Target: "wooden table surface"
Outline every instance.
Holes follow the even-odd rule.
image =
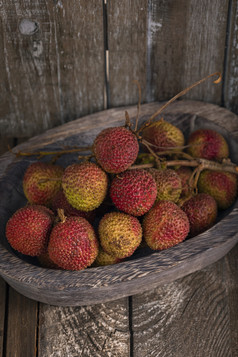
[[[16,292],[0,278],[0,357],[79,357],[102,357],[106,356],[125,357],[161,357],[238,357],[238,244],[229,253],[219,260],[212,264],[191,274],[167,283],[162,284],[146,292],[108,302],[95,305],[76,307],[66,307],[52,306],[29,299]],[[227,111],[227,116],[218,116],[219,125],[224,125],[228,122],[232,132],[237,134],[237,120]],[[210,117],[217,116],[212,106],[203,104],[203,113]],[[200,108],[194,101],[189,107],[189,111],[199,113]],[[177,110],[177,103],[169,110]]]

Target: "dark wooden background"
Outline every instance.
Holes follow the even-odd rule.
[[[202,77],[216,71],[222,71],[223,77],[221,85],[214,86],[211,80],[192,90],[185,98],[205,101],[223,106],[238,114],[238,4],[237,0],[81,0],[0,0],[0,7],[0,153],[6,152],[8,145],[13,146],[48,129],[91,113],[114,107],[138,103],[138,92],[133,80],[139,80],[142,88],[142,102],[166,100]],[[171,357],[238,356],[237,301],[238,297],[237,278],[237,247],[229,255],[206,269],[144,294],[90,307],[68,308],[53,307],[35,302],[23,297],[10,288],[0,278],[0,356],[36,356],[40,357],[63,356],[158,356]]]

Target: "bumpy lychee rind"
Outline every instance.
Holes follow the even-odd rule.
[[[129,170],[122,173],[113,179],[110,190],[110,195],[113,202],[118,209],[126,213],[136,216],[140,216],[144,214],[151,208],[154,203],[156,198],[157,192],[156,184],[154,179],[150,173],[144,170],[138,169],[133,170]]]
[[[99,224],[99,237],[102,248],[109,254],[117,258],[122,259],[131,256],[136,249],[140,245],[142,238],[142,228],[140,223],[137,218],[124,213],[118,212],[112,212],[106,214],[101,220]]]
[[[85,218],[91,223],[92,223],[95,217],[96,216],[95,211],[87,211],[78,210],[70,205],[65,196],[64,192],[61,190],[60,190],[53,199],[51,204],[51,208],[56,214],[58,209],[63,209],[64,211],[64,215],[68,217],[71,216],[77,216]]]
[[[186,201],[185,201],[181,208],[187,214],[190,224],[190,235],[193,236],[197,235],[205,231],[214,225],[217,215],[217,204],[214,198],[207,194],[203,193],[199,193]]]
[[[163,250],[174,246],[183,241],[187,236],[189,232],[189,221],[187,216],[183,210],[179,208],[176,204],[170,201],[158,201],[145,216],[142,223],[143,233],[144,238],[149,247],[154,250]]]
[[[78,164],[73,164],[67,167],[62,178],[62,187],[66,198],[70,205],[78,210],[87,211],[91,211],[100,206],[106,196],[108,187],[108,178],[106,173],[97,165],[93,163],[89,162],[86,162]]]
[[[187,153],[196,158],[203,158],[209,160],[220,160],[224,158],[228,158],[229,154],[229,148],[227,143],[223,136],[217,132],[211,129],[198,129],[191,134],[188,139],[188,145]]]
[[[48,163],[39,162],[35,162],[30,165],[25,172],[23,179],[23,190],[26,197],[28,201],[32,204],[44,205],[49,206],[53,198],[60,189],[61,187],[61,180],[63,173],[64,169],[60,166]]]
[[[99,248],[99,252],[95,261],[93,264],[95,266],[104,266],[116,264],[122,261],[118,258],[109,254],[106,252],[101,248]]]
[[[8,221],[6,227],[6,237],[9,243],[14,249],[23,254],[31,256],[38,256],[42,254],[46,251],[49,237],[53,222],[54,217],[53,212],[45,207],[36,205],[31,205],[18,209]]]
[[[98,242],[93,228],[89,222],[85,218],[79,217],[69,217],[63,222],[59,222],[52,230],[49,241],[48,248],[49,258],[58,266],[66,270],[81,270],[86,268],[92,264],[96,258],[98,253]]]
[[[105,129],[99,133],[95,140],[93,144],[93,151],[97,161],[104,170],[109,173],[119,173],[124,171],[128,169],[135,161],[137,157],[139,150],[139,146],[138,141],[135,135],[124,127],[114,127]]]
[[[184,136],[181,130],[172,124],[164,120],[160,120],[153,123],[144,129],[142,133],[142,137],[147,141],[153,145],[152,149],[156,152],[161,152],[167,149],[171,148],[184,146],[185,141]]]
[[[182,166],[174,170],[176,171],[176,172],[179,176],[181,180],[182,188],[181,196],[182,198],[187,196],[188,195],[189,195],[192,190],[192,188],[189,184],[189,181],[191,177],[193,171],[192,170],[190,167]]]
[[[156,202],[163,200],[171,201],[176,203],[178,201],[182,191],[182,185],[180,176],[173,170],[172,169],[158,170],[153,168],[148,170],[151,174],[155,180],[157,188],[157,193]]]
[[[237,196],[237,175],[227,172],[213,171],[209,170],[205,170],[200,173],[198,184],[198,191],[202,193],[206,193],[212,196],[216,201],[219,209],[225,210],[231,206],[234,202]]]

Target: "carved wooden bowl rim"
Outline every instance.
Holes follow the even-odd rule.
[[[99,292],[106,297],[99,297],[98,301],[90,300],[95,303],[136,294],[153,288],[163,283],[169,282],[201,269],[223,257],[238,241],[237,223],[238,211],[238,202],[236,201],[231,212],[209,230],[193,238],[188,239],[174,247],[160,252],[154,251],[151,255],[119,263],[115,265],[100,267],[93,267],[80,271],[68,271],[44,268],[36,266],[22,260],[8,251],[5,247],[1,246],[0,253],[0,273],[5,280],[13,284],[22,285],[21,291],[37,288],[44,290],[46,295],[48,291],[77,292],[85,296],[83,303],[87,304],[87,297]],[[46,136],[50,142],[56,133],[57,138],[65,133],[78,123],[82,123],[82,118],[50,130],[15,148],[22,150],[36,144],[37,148]],[[91,117],[92,122],[97,122],[97,117],[113,114],[116,110],[116,114],[110,124],[116,123],[120,112],[124,112],[124,108],[117,108],[98,113],[85,117],[86,122]],[[15,160],[10,152],[3,156],[5,164],[0,169],[0,179],[4,174],[9,163]],[[191,107],[191,104],[202,105],[214,110],[219,108],[220,113],[221,108],[210,104],[192,101],[180,101]],[[158,107],[162,103],[151,103],[142,106],[142,114]],[[168,108],[167,113],[181,109],[181,104],[175,104],[172,111]],[[135,115],[136,107],[129,107],[129,112]],[[237,120],[237,116],[233,115],[232,120]],[[226,114],[230,112],[222,108]],[[189,108],[188,113],[192,112]]]

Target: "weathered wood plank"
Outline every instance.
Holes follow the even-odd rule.
[[[84,357],[104,357],[108,356],[123,357],[130,357],[130,338],[128,316],[128,304],[126,298],[104,304],[101,304],[90,307],[76,307],[72,308],[54,307],[49,305],[41,304],[40,308],[39,323],[39,346],[38,357],[53,357],[57,356]]]
[[[218,262],[200,271],[178,280],[171,283],[162,285],[154,291],[134,296],[132,299],[133,313],[132,317],[133,329],[134,353],[137,357],[158,356],[164,356],[178,357],[191,356],[202,357],[206,356],[213,357],[228,357],[235,356],[232,352],[231,339],[229,302],[226,286],[226,266],[224,258]],[[232,319],[237,319],[237,309],[236,314]],[[236,332],[232,334],[235,337]],[[232,304],[234,307],[234,300]]]
[[[238,29],[237,21],[238,15],[238,1],[231,1],[230,18],[229,35],[228,44],[226,66],[226,80],[224,90],[224,103],[227,108],[236,113],[238,113],[238,95],[237,91],[238,83]]]
[[[4,279],[0,278],[0,357],[2,357],[3,353],[4,334],[5,321],[6,307],[6,283],[2,280]]]
[[[226,267],[224,271],[224,276],[227,292],[228,298],[228,302],[230,318],[230,337],[232,353],[232,357],[238,357],[238,303],[237,305],[238,299],[238,245],[236,245],[227,255],[225,258]]]
[[[142,101],[145,101],[146,95],[146,45],[147,23],[147,0],[141,0],[131,1],[125,0],[121,1],[107,0],[108,28],[109,67],[109,103],[110,107],[137,103],[138,99],[138,91],[137,87],[132,80],[138,80],[142,88]]]
[[[19,357],[32,357],[36,356],[36,343],[37,325],[38,307],[38,303],[23,296],[19,294],[13,289],[9,288],[8,318],[7,328],[6,351],[6,356]]]
[[[34,3],[28,0],[2,2],[0,9],[0,25],[2,30],[0,34],[0,45],[3,50],[0,61],[1,93],[0,120],[1,132],[9,136],[31,136],[75,118],[103,109],[104,77],[103,15],[102,2],[95,0],[89,2],[85,0],[66,2],[41,0]]]
[[[228,0],[199,1],[193,0],[180,0],[170,1],[162,0],[158,1],[154,0],[150,0],[148,10],[147,59],[147,65],[148,73],[146,93],[147,97],[147,101],[160,100],[166,100],[173,96],[194,82],[215,71],[223,71],[224,53],[226,33],[226,25],[228,9]],[[221,87],[214,87],[211,81],[192,90],[187,96],[188,98],[221,104]]]

